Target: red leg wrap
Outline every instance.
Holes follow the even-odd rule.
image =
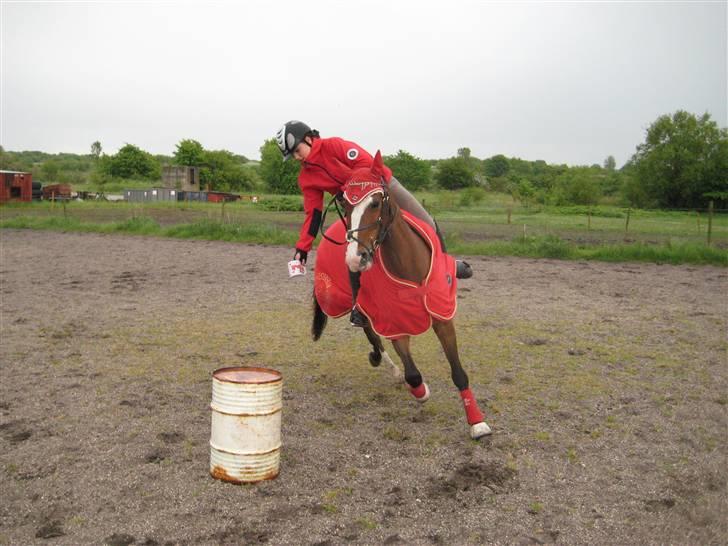
[[[409,389],[415,398],[419,399],[425,396],[426,395],[426,391],[425,384],[423,381],[418,387],[414,388],[410,386]]]
[[[484,421],[484,415],[480,410],[470,388],[467,388],[459,392],[463,401],[468,423],[470,426]]]

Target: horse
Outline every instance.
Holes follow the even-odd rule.
[[[345,214],[326,231],[317,251],[314,280],[312,334],[313,340],[317,341],[323,333],[328,317],[337,318],[351,312],[352,298],[348,272],[362,272],[357,308],[369,319],[363,331],[372,347],[368,360],[372,366],[379,366],[383,359],[400,378],[402,374],[384,349],[381,337],[389,338],[404,367],[404,379],[411,393],[418,402],[424,403],[430,396],[430,391],[415,363],[410,350],[410,338],[432,328],[441,344],[451,369],[451,378],[460,393],[472,439],[478,439],[492,433],[469,387],[469,379],[460,361],[455,326],[453,320],[457,305],[457,283],[454,258],[443,252],[435,230],[400,208],[384,180],[381,153],[377,152],[371,167],[353,170],[344,188],[342,203]],[[346,242],[337,242],[345,237]]]

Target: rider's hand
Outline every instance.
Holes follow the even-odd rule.
[[[296,249],[296,251],[294,255],[294,260],[298,260],[302,263],[301,264],[305,265],[307,258],[307,251],[299,250],[301,249]]]

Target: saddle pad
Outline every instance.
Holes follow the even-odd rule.
[[[373,268],[361,274],[361,286],[358,297],[357,306],[362,313],[367,316],[375,332],[381,336],[391,339],[422,334],[430,328],[433,320],[448,320],[455,316],[457,305],[457,280],[455,276],[455,259],[443,252],[435,231],[428,224],[401,210],[404,220],[417,230],[431,249],[431,256],[429,272],[424,282],[419,284],[395,277],[384,265],[380,249],[376,250]],[[351,312],[352,297],[348,271],[345,261],[346,245],[335,245],[324,238],[317,249],[314,277],[314,294],[324,313],[331,317],[339,317]],[[336,241],[344,241],[346,236],[344,223],[337,221],[326,230],[327,236]]]

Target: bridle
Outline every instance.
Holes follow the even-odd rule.
[[[324,238],[336,245],[344,245],[353,242],[355,242],[364,247],[366,253],[369,259],[373,259],[374,254],[379,246],[385,241],[390,232],[397,209],[393,210],[391,204],[389,191],[386,184],[382,182],[381,187],[383,196],[379,212],[379,215],[375,221],[367,225],[353,229],[349,228],[347,221],[340,208],[339,203],[343,198],[343,194],[337,194],[332,198],[324,212],[321,223],[321,232]],[[333,203],[339,216],[347,229],[345,242],[336,241],[327,236],[325,232],[325,215]],[[355,236],[355,233],[370,229],[378,225],[379,231],[371,247]],[[385,223],[384,217],[385,208],[387,212],[387,218]]]

